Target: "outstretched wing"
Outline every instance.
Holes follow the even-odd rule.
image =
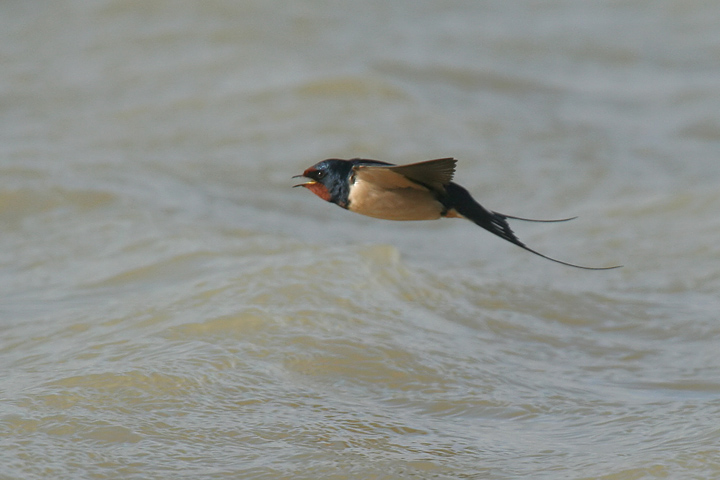
[[[456,160],[452,158],[445,158],[404,165],[386,165],[373,162],[359,162],[353,169],[356,179],[371,183],[381,188],[389,189],[408,188],[444,192],[444,186],[450,183],[454,175]]]
[[[433,160],[404,165],[389,167],[394,172],[399,173],[414,181],[433,187],[437,185],[444,186],[450,183],[453,179],[454,174],[457,161],[453,158],[444,158]]]

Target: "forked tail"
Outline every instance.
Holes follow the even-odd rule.
[[[512,219],[524,221],[548,223],[569,221],[577,217],[554,220],[540,220],[511,216],[488,210],[478,204],[464,188],[456,184],[452,183],[446,186],[447,195],[447,202],[446,207],[454,210],[461,215],[479,226],[504,239],[534,254],[551,261],[567,266],[589,270],[608,270],[622,267],[620,265],[605,267],[590,267],[570,263],[553,258],[531,249],[519,240],[508,224],[507,219]]]

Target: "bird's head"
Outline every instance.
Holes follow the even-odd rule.
[[[303,186],[322,199],[339,205],[344,207],[347,203],[350,173],[352,169],[352,165],[350,161],[337,159],[329,159],[320,162],[306,169],[302,175],[297,175],[292,178],[306,178],[308,181],[293,186],[296,187]]]

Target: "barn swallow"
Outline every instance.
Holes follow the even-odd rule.
[[[303,186],[322,199],[354,212],[375,218],[400,221],[421,220],[432,220],[442,218],[465,218],[496,235],[534,254],[551,261],[573,267],[591,270],[618,269],[621,265],[606,267],[590,267],[573,264],[549,257],[530,248],[518,239],[508,224],[507,219],[535,222],[561,222],[571,220],[577,217],[554,220],[540,220],[512,216],[489,210],[477,203],[466,189],[453,182],[456,163],[455,158],[445,158],[404,165],[396,165],[380,161],[356,158],[351,160],[329,159],[319,162],[293,178],[303,177],[309,180],[293,187]]]

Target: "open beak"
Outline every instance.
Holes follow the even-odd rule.
[[[293,184],[293,188],[303,186],[311,185],[317,183],[315,180],[310,179],[306,182],[294,185]],[[305,175],[296,175],[291,178],[307,178],[303,176]]]

